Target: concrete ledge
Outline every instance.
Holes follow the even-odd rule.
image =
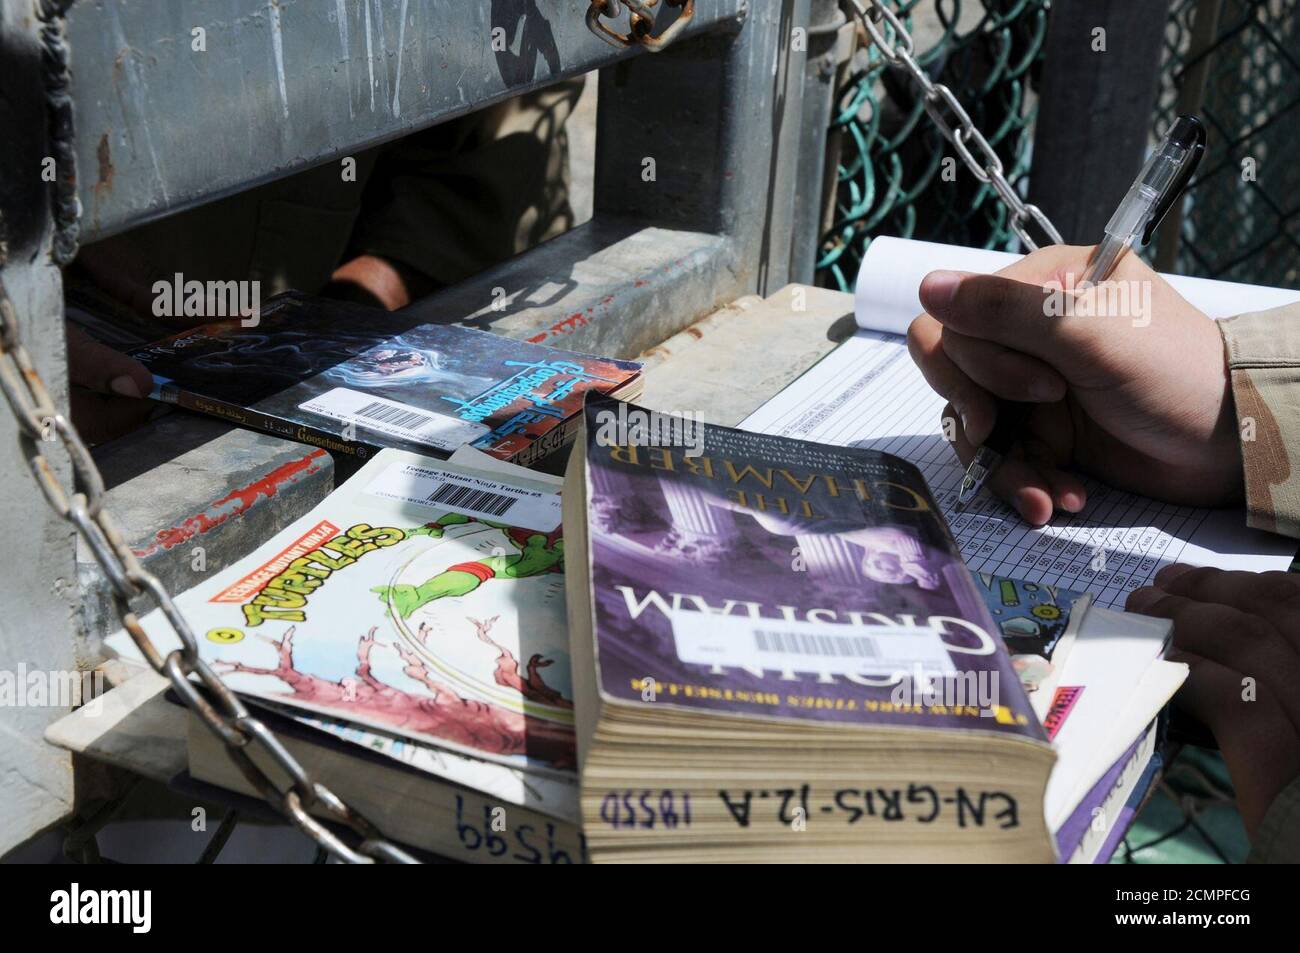
[[[323,499],[334,487],[333,460],[325,450],[241,429],[201,416],[174,411],[132,434],[96,449],[94,455],[108,486],[107,503],[135,554],[175,595],[240,558]],[[79,543],[78,560],[86,659],[99,658],[99,641],[119,627],[108,584],[84,543]]]
[[[713,311],[742,290],[734,268],[732,243],[724,237],[698,232],[639,226],[606,217],[599,218],[449,288],[421,299],[399,312],[432,323],[461,322],[467,326],[549,346],[605,356],[631,358]]]
[[[853,295],[792,283],[765,299],[754,296],[743,297],[640,355],[645,367],[645,388],[638,403],[660,411],[700,413],[707,422],[734,427],[854,332]]]

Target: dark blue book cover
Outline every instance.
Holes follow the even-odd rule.
[[[428,324],[359,305],[287,293],[270,299],[250,327],[237,319],[209,323],[130,352],[155,375],[155,398],[364,459],[385,446],[444,457],[463,444],[526,466],[571,439],[586,392],[625,394],[635,389],[641,368],[634,362],[577,354],[450,324]]]

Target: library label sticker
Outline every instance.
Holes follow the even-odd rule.
[[[338,387],[298,405],[300,410],[304,410],[410,442],[448,452],[469,443],[490,431],[488,426],[435,411],[427,410],[385,398],[369,395],[347,388]]]
[[[539,490],[494,480],[483,474],[404,463],[399,463],[388,467],[366,487],[365,492],[378,497],[462,514],[544,533],[552,533],[561,523],[560,494],[553,490]]]
[[[670,616],[679,660],[690,663],[824,674],[888,677],[922,671],[930,676],[942,678],[958,673],[939,631],[932,627],[896,625],[845,625],[676,610]]]

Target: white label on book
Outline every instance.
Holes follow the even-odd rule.
[[[485,476],[406,463],[390,466],[366,487],[366,493],[383,498],[477,517],[483,519],[547,533],[557,528],[561,521],[561,502],[559,492],[538,490],[490,479]]]
[[[454,416],[424,409],[346,388],[338,387],[300,404],[298,408],[411,442],[444,451],[451,451],[489,432],[491,428],[481,423],[462,420]]]
[[[926,677],[945,677],[958,673],[939,631],[931,627],[892,625],[846,625],[685,611],[670,614],[678,658],[689,663],[811,673],[887,677],[914,675],[919,667]]]

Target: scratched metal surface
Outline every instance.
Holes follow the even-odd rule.
[[[322,449],[241,429],[198,415],[175,411],[132,434],[95,449],[94,454],[108,486],[107,503],[128,542],[147,570],[158,576],[170,591],[177,594],[239,559],[315,505],[334,488],[332,457]],[[78,571],[83,595],[82,616],[87,642],[83,649],[86,659],[99,657],[99,642],[118,627],[107,581],[83,544],[78,553]],[[201,546],[202,561],[195,559]]]
[[[57,405],[66,406],[63,335],[49,333],[49,315],[61,310],[60,276],[51,259],[51,222],[45,184],[27,171],[39,168],[47,149],[37,29],[30,0],[0,0],[0,171],[0,214],[8,256],[3,269],[3,282],[15,308],[20,335]],[[10,671],[21,662],[29,671],[58,672],[76,669],[75,647],[70,620],[75,617],[72,529],[48,508],[17,438],[19,431],[5,401],[0,399],[0,534],[8,541],[0,577],[0,667]],[[61,713],[56,707],[5,704],[0,708],[0,855],[32,833],[62,818],[74,797],[69,755],[42,743],[43,730]],[[67,456],[52,445],[43,447],[62,484],[72,478]]]
[[[88,242],[136,224],[392,138],[510,96],[642,54],[616,49],[593,35],[583,22],[588,0],[237,0],[188,0],[184,4],[151,0],[96,0],[74,4],[68,16],[78,131],[79,189],[85,213],[83,236]],[[698,0],[695,15],[682,40],[736,22],[748,0]],[[205,30],[206,52],[194,51],[194,28]],[[678,12],[664,7],[658,17],[666,26]],[[495,27],[506,46],[502,51],[491,48]]]
[[[790,280],[795,204],[820,195],[821,168],[801,165],[799,145],[809,123],[824,125],[828,118],[803,106],[804,56],[783,42],[795,25],[808,22],[808,0],[749,4],[742,30],[716,32],[677,44],[663,53],[636,57],[600,74],[593,221],[469,280],[413,304],[408,311],[431,321],[459,321],[496,333],[590,353],[632,358],[740,295],[772,293]]]

